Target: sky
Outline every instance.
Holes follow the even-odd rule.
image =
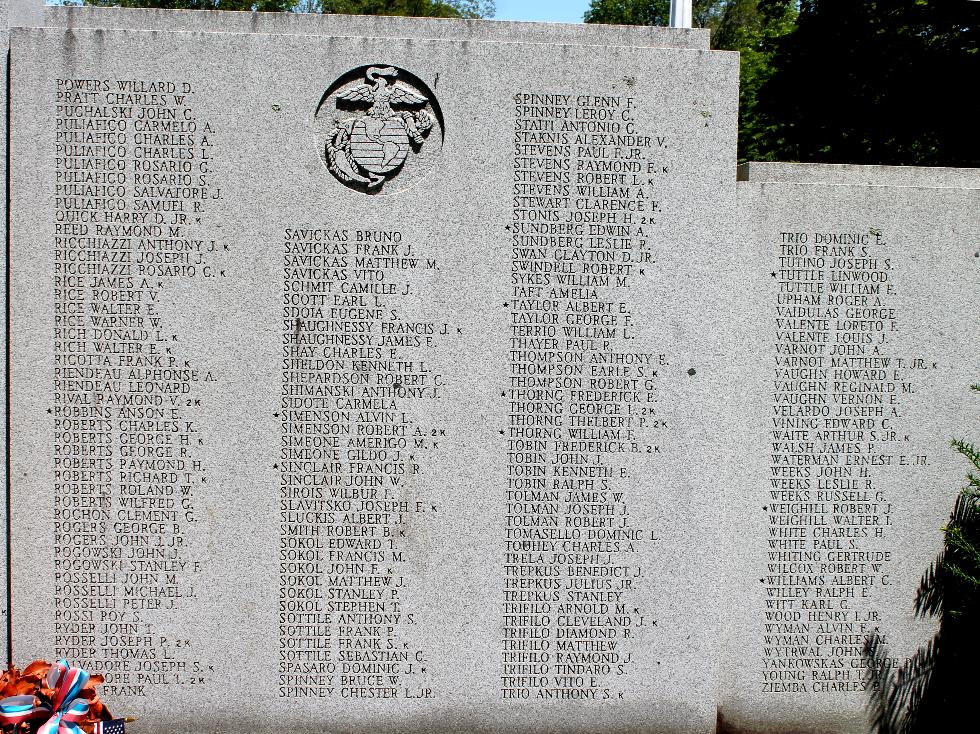
[[[496,9],[495,20],[541,21],[554,22],[577,23],[582,21],[582,17],[589,4],[589,0],[496,0]]]

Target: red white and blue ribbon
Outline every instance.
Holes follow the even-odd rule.
[[[49,688],[54,690],[52,705],[55,712],[61,712],[65,702],[73,702],[79,695],[91,677],[89,673],[81,668],[71,667],[67,661],[63,659],[56,662],[47,673],[47,683]]]
[[[76,698],[63,710],[59,710],[40,727],[37,734],[83,734],[82,729],[76,724],[86,719],[89,709],[89,702],[82,698]]]
[[[0,722],[4,725],[15,725],[36,718],[50,715],[50,708],[42,705],[40,699],[33,695],[17,695],[0,700]]]
[[[86,734],[79,724],[87,724],[92,716],[98,718],[102,709],[100,702],[92,689],[86,690],[87,684],[101,682],[101,675],[94,678],[84,669],[72,666],[63,659],[48,667],[45,682],[38,695],[31,694],[10,696],[0,700],[0,726],[17,726],[34,719],[46,719],[45,723],[37,730],[37,734]],[[34,669],[33,677],[39,678],[46,665],[40,660],[29,666],[27,673]],[[124,727],[112,726],[105,729],[105,734],[122,734]]]
[[[89,710],[89,701],[79,696],[91,677],[89,673],[83,669],[70,666],[68,662],[62,659],[56,662],[47,673],[47,686],[53,690],[52,704],[53,714],[38,730],[38,734],[84,734],[77,723],[85,720]]]

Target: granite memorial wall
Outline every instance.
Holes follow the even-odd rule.
[[[747,490],[733,497],[731,508],[740,529],[728,574],[736,600],[729,613],[719,711],[731,731],[868,731],[869,673],[863,647],[869,634],[882,634],[897,662],[903,662],[934,634],[932,622],[914,618],[914,601],[921,577],[942,547],[938,530],[945,525],[966,468],[949,439],[973,435],[980,415],[967,386],[976,383],[976,324],[968,317],[977,296],[980,225],[980,179],[975,172],[920,169],[750,164],[738,188],[738,228],[756,264],[753,311],[760,317],[746,332],[756,348],[747,366],[753,385],[752,427],[744,426]]]
[[[103,695],[141,731],[466,731],[865,732],[868,678],[861,651],[867,633],[884,632],[897,655],[907,655],[933,631],[910,614],[917,579],[942,545],[939,531],[964,473],[945,444],[977,421],[968,397],[977,327],[962,316],[976,306],[979,174],[969,171],[750,164],[736,175],[737,56],[708,50],[706,33],[663,29],[14,6],[10,40],[9,305],[10,610],[14,660],[62,657],[107,675]]]

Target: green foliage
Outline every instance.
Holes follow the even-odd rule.
[[[772,61],[778,39],[795,29],[796,3],[789,0],[696,0],[692,13],[694,26],[711,29],[711,47],[718,49],[739,51],[741,65],[739,151],[739,160],[763,160],[772,157],[767,147],[773,123],[759,117],[756,111],[758,91],[772,76]],[[666,26],[669,22],[670,0],[593,0],[583,19],[588,23],[598,23]]]
[[[695,0],[693,24],[712,29],[712,47],[741,52],[739,159],[862,164],[980,166],[980,135],[976,134],[980,110],[980,96],[971,91],[980,77],[980,2],[951,0]],[[592,0],[585,22],[666,25],[669,20],[669,0]]]
[[[368,15],[386,15],[424,17],[485,18],[492,17],[495,11],[494,2],[486,0],[319,0],[319,8],[313,12]]]
[[[955,439],[952,447],[970,462],[972,469],[967,475],[967,483],[958,496],[948,522],[944,529],[944,550],[922,577],[915,601],[916,616],[940,618],[940,628],[933,640],[900,666],[889,655],[884,639],[877,634],[869,638],[865,652],[874,685],[870,705],[873,728],[876,734],[929,734],[933,732],[978,730],[978,718],[972,697],[975,693],[976,668],[980,660],[980,508],[980,479],[973,471],[980,472],[980,451],[972,444]],[[980,386],[974,385],[970,389],[980,392]]]
[[[668,26],[670,17],[670,0],[591,0],[590,7],[586,10],[583,20],[587,23],[630,25]],[[725,14],[729,6],[741,3],[728,0],[695,0],[693,7],[693,24],[697,27],[715,28]]]
[[[141,8],[187,9],[196,10],[235,10],[271,12],[299,11],[303,12],[426,17],[481,18],[492,17],[495,11],[494,0],[83,0],[84,5]],[[65,0],[69,4],[75,4],[70,0]]]
[[[622,25],[641,25],[664,26],[669,25],[670,5],[670,0],[591,0],[590,6],[586,11],[583,18],[585,23],[596,23]]]
[[[272,12],[284,12],[292,9],[296,0],[83,0],[82,4],[91,6],[114,7],[201,10],[226,10]],[[69,1],[65,4],[76,4]]]
[[[769,81],[759,90],[756,110],[769,137],[768,157],[794,161],[866,164],[980,166],[980,136],[976,135],[980,98],[971,91],[980,75],[980,3],[958,0],[801,0],[797,28],[782,39],[772,59],[774,70]]]
[[[730,0],[719,4],[710,20],[712,31],[712,47],[720,49],[738,51],[740,56],[739,121],[739,162],[774,159],[770,144],[773,123],[758,113],[758,93],[770,80],[774,71],[773,61],[779,40],[796,29],[797,6],[788,0]]]
[[[757,32],[761,30],[760,26],[788,15],[795,17],[795,3],[790,0],[694,0],[692,18],[694,26],[712,30],[712,48],[731,50],[741,50],[753,31]],[[669,24],[670,0],[591,0],[590,7],[586,10],[583,20],[588,23],[665,26]]]

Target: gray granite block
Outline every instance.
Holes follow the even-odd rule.
[[[8,606],[7,583],[8,577],[6,532],[8,507],[8,503],[5,490],[0,515],[0,524],[4,532],[4,540],[0,547],[0,565],[3,582],[0,586],[0,622],[2,622],[2,649],[3,659],[10,663],[10,651],[8,647]],[[8,18],[9,12],[9,0],[0,0],[0,48],[6,50],[9,46]],[[0,137],[2,141],[3,155],[0,155],[0,173],[2,173],[2,180],[6,181],[6,159],[7,117],[4,113]],[[7,460],[6,439],[4,439],[4,451],[0,459],[0,467],[2,471],[6,488]],[[6,196],[4,196],[5,207],[3,220],[0,226],[5,244],[7,233],[7,209]],[[3,76],[4,81],[2,94],[4,110],[7,104],[7,73],[5,64]],[[4,256],[0,269],[6,283],[7,271],[7,258]],[[5,427],[8,407],[6,397],[3,402],[2,414]],[[0,370],[6,386],[6,357]],[[6,290],[2,299],[4,309],[6,309]],[[6,333],[2,338],[6,356]]]
[[[853,165],[849,164],[823,164],[764,162],[752,162],[739,165],[737,177],[739,181],[828,184],[877,186],[946,187],[958,188],[980,188],[980,169],[940,167]]]
[[[43,0],[8,0],[8,19],[6,27],[36,27],[44,25],[45,7]]]
[[[743,326],[745,378],[741,384],[754,403],[742,422],[744,475],[731,500],[730,600],[720,706],[724,732],[868,732],[871,691],[862,651],[869,633],[885,634],[891,654],[901,663],[931,637],[936,625],[914,618],[915,593],[921,577],[942,548],[942,530],[968,469],[949,444],[954,437],[974,440],[980,409],[968,386],[976,382],[978,325],[974,317],[980,261],[980,191],[973,189],[751,182],[738,184],[739,230],[755,272],[745,283],[745,310],[754,314]]]
[[[145,732],[371,732],[714,731],[719,656],[724,488],[736,486],[743,398],[731,392],[741,373],[731,316],[742,302],[742,278],[718,279],[750,266],[732,233],[738,66],[735,54],[675,49],[387,38],[46,28],[13,31],[12,256],[14,627],[19,657],[62,655],[107,675],[104,698]]]

